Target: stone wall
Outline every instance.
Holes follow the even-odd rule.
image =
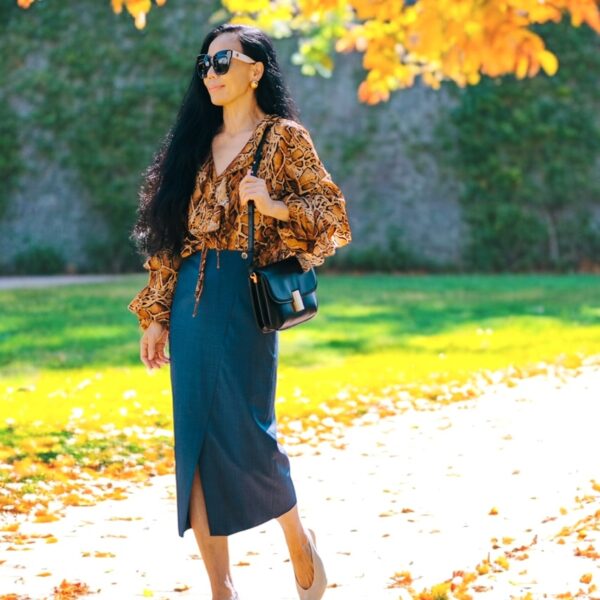
[[[464,232],[457,200],[457,182],[438,165],[433,127],[449,101],[445,94],[418,85],[393,95],[389,102],[374,107],[360,104],[355,93],[362,74],[360,54],[336,56],[336,69],[331,79],[303,76],[290,59],[295,44],[290,40],[277,41],[277,49],[289,87],[300,109],[302,121],[309,130],[324,164],[345,194],[354,237],[353,243],[340,253],[386,247],[392,239],[400,240],[413,253],[443,264],[458,264]],[[21,131],[22,159],[30,166],[28,174],[21,178],[0,225],[0,253],[6,262],[32,244],[58,246],[69,263],[67,270],[83,272],[91,268],[92,257],[86,255],[83,242],[95,237],[100,245],[106,233],[102,221],[89,214],[84,190],[77,184],[77,177],[61,166],[61,139],[56,140],[56,161],[40,158],[35,150],[39,131]],[[15,112],[25,115],[28,107],[13,100]]]
[[[372,107],[358,102],[357,87],[364,76],[361,53],[335,55],[336,68],[331,78],[303,76],[290,59],[297,46],[295,39],[274,41],[290,89],[299,107],[301,120],[311,133],[321,159],[345,194],[354,241],[327,262],[333,266],[361,253],[371,256],[405,254],[408,266],[452,270],[463,269],[462,253],[469,235],[461,209],[462,184],[446,163],[441,141],[436,136],[436,126],[445,119],[457,96],[448,94],[446,85],[437,92],[417,82],[413,88],[395,92],[389,101]],[[10,196],[7,209],[0,217],[0,272],[11,272],[11,263],[30,248],[52,248],[65,258],[67,272],[122,271],[123,255],[110,260],[111,234],[102,216],[91,208],[95,200],[65,159],[70,151],[64,135],[70,124],[57,131],[31,126],[27,117],[33,106],[44,109],[44,95],[24,97],[15,90],[19,70],[44,70],[52,44],[74,43],[73,30],[58,36],[48,20],[59,8],[41,4],[37,7],[47,13],[19,13],[18,18],[43,18],[51,39],[28,45],[26,53],[19,49],[28,42],[28,30],[8,39],[6,77],[0,79],[0,101],[5,100],[19,123],[19,158],[26,168]],[[155,118],[151,103],[144,104],[145,83],[135,83],[137,43],[146,35],[133,30],[126,14],[116,17],[107,6],[90,6],[82,13],[76,0],[66,0],[60,7],[63,21],[69,28],[98,26],[102,37],[84,36],[88,49],[112,43],[108,60],[121,60],[121,70],[107,71],[111,79],[98,89],[98,94],[118,93],[119,86],[133,90],[133,105],[124,104],[130,132],[140,131],[140,156],[150,159],[152,150],[148,145],[148,122]],[[175,58],[186,61],[210,26],[203,17],[215,3],[211,0],[181,0],[181,4],[156,11],[153,17],[162,29],[146,39],[169,50],[160,56],[170,92],[178,86],[171,76],[180,67],[163,64]],[[136,187],[132,184],[118,201],[132,207],[137,200]],[[168,95],[156,99],[163,113],[160,130],[165,122],[164,109],[175,104]],[[7,15],[16,23],[14,7],[0,6],[0,21]],[[95,139],[87,139],[88,150],[94,153]],[[141,110],[140,125],[130,118]],[[13,33],[0,22],[0,32]],[[85,118],[95,118],[93,106]]]

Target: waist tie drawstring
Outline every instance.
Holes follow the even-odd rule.
[[[203,288],[204,284],[205,272],[205,265],[207,256],[208,248],[205,246],[203,246],[201,254],[200,262],[197,281],[195,291],[195,300],[193,312],[193,317],[195,317],[197,313],[197,309],[200,298]],[[217,261],[217,268],[220,268],[219,259],[219,249],[216,249]]]
[[[201,254],[198,276],[195,291],[195,301],[193,311],[193,317],[195,317],[197,313],[197,309],[199,301],[202,291],[204,282],[205,266],[207,251],[206,246],[203,246]]]

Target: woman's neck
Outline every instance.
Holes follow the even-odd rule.
[[[266,117],[266,113],[261,110],[256,103],[252,105],[244,108],[223,106],[223,123],[219,132],[224,134],[225,136],[232,137],[244,132],[252,131],[261,120]]]

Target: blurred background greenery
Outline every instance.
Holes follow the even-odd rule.
[[[329,260],[323,269],[432,272],[597,271],[600,254],[600,148],[599,95],[600,37],[586,26],[574,29],[565,18],[561,23],[534,27],[561,60],[558,74],[522,80],[507,76],[462,89],[449,82],[437,91],[418,86],[399,92],[388,102],[373,107],[359,104],[355,90],[363,75],[359,54],[339,56],[332,78],[304,77],[290,60],[297,44],[295,39],[275,40],[278,54],[303,121],[313,135],[319,154],[346,196],[355,241]],[[25,12],[10,1],[0,4],[0,152],[0,274],[139,271],[142,262],[128,237],[134,221],[141,175],[173,120],[193,69],[193,61],[205,33],[212,25],[206,18],[221,6],[208,0],[182,0],[152,13],[144,30],[136,30],[127,16],[114,14],[104,2],[87,3],[84,11],[77,0],[38,2]]]

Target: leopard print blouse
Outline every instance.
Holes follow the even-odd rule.
[[[239,183],[253,162],[255,152],[265,127],[272,124],[263,144],[263,152],[256,176],[265,180],[271,199],[284,201],[289,211],[289,221],[285,221],[254,211],[254,261],[261,266],[295,255],[305,271],[324,262],[326,257],[334,254],[336,249],[349,243],[352,238],[343,194],[321,162],[306,128],[298,122],[275,115],[267,115],[259,123],[250,139],[222,173],[217,176],[211,153],[198,172],[195,190],[191,197],[188,212],[188,232],[183,241],[181,252],[176,256],[166,250],[148,257],[143,266],[149,273],[148,284],[129,302],[128,309],[137,315],[141,329],[145,330],[154,319],[169,326],[170,308],[181,260],[197,251],[203,252],[196,289],[196,306],[202,290],[206,252],[209,248],[220,249],[248,250],[247,205],[240,211],[238,193]]]

